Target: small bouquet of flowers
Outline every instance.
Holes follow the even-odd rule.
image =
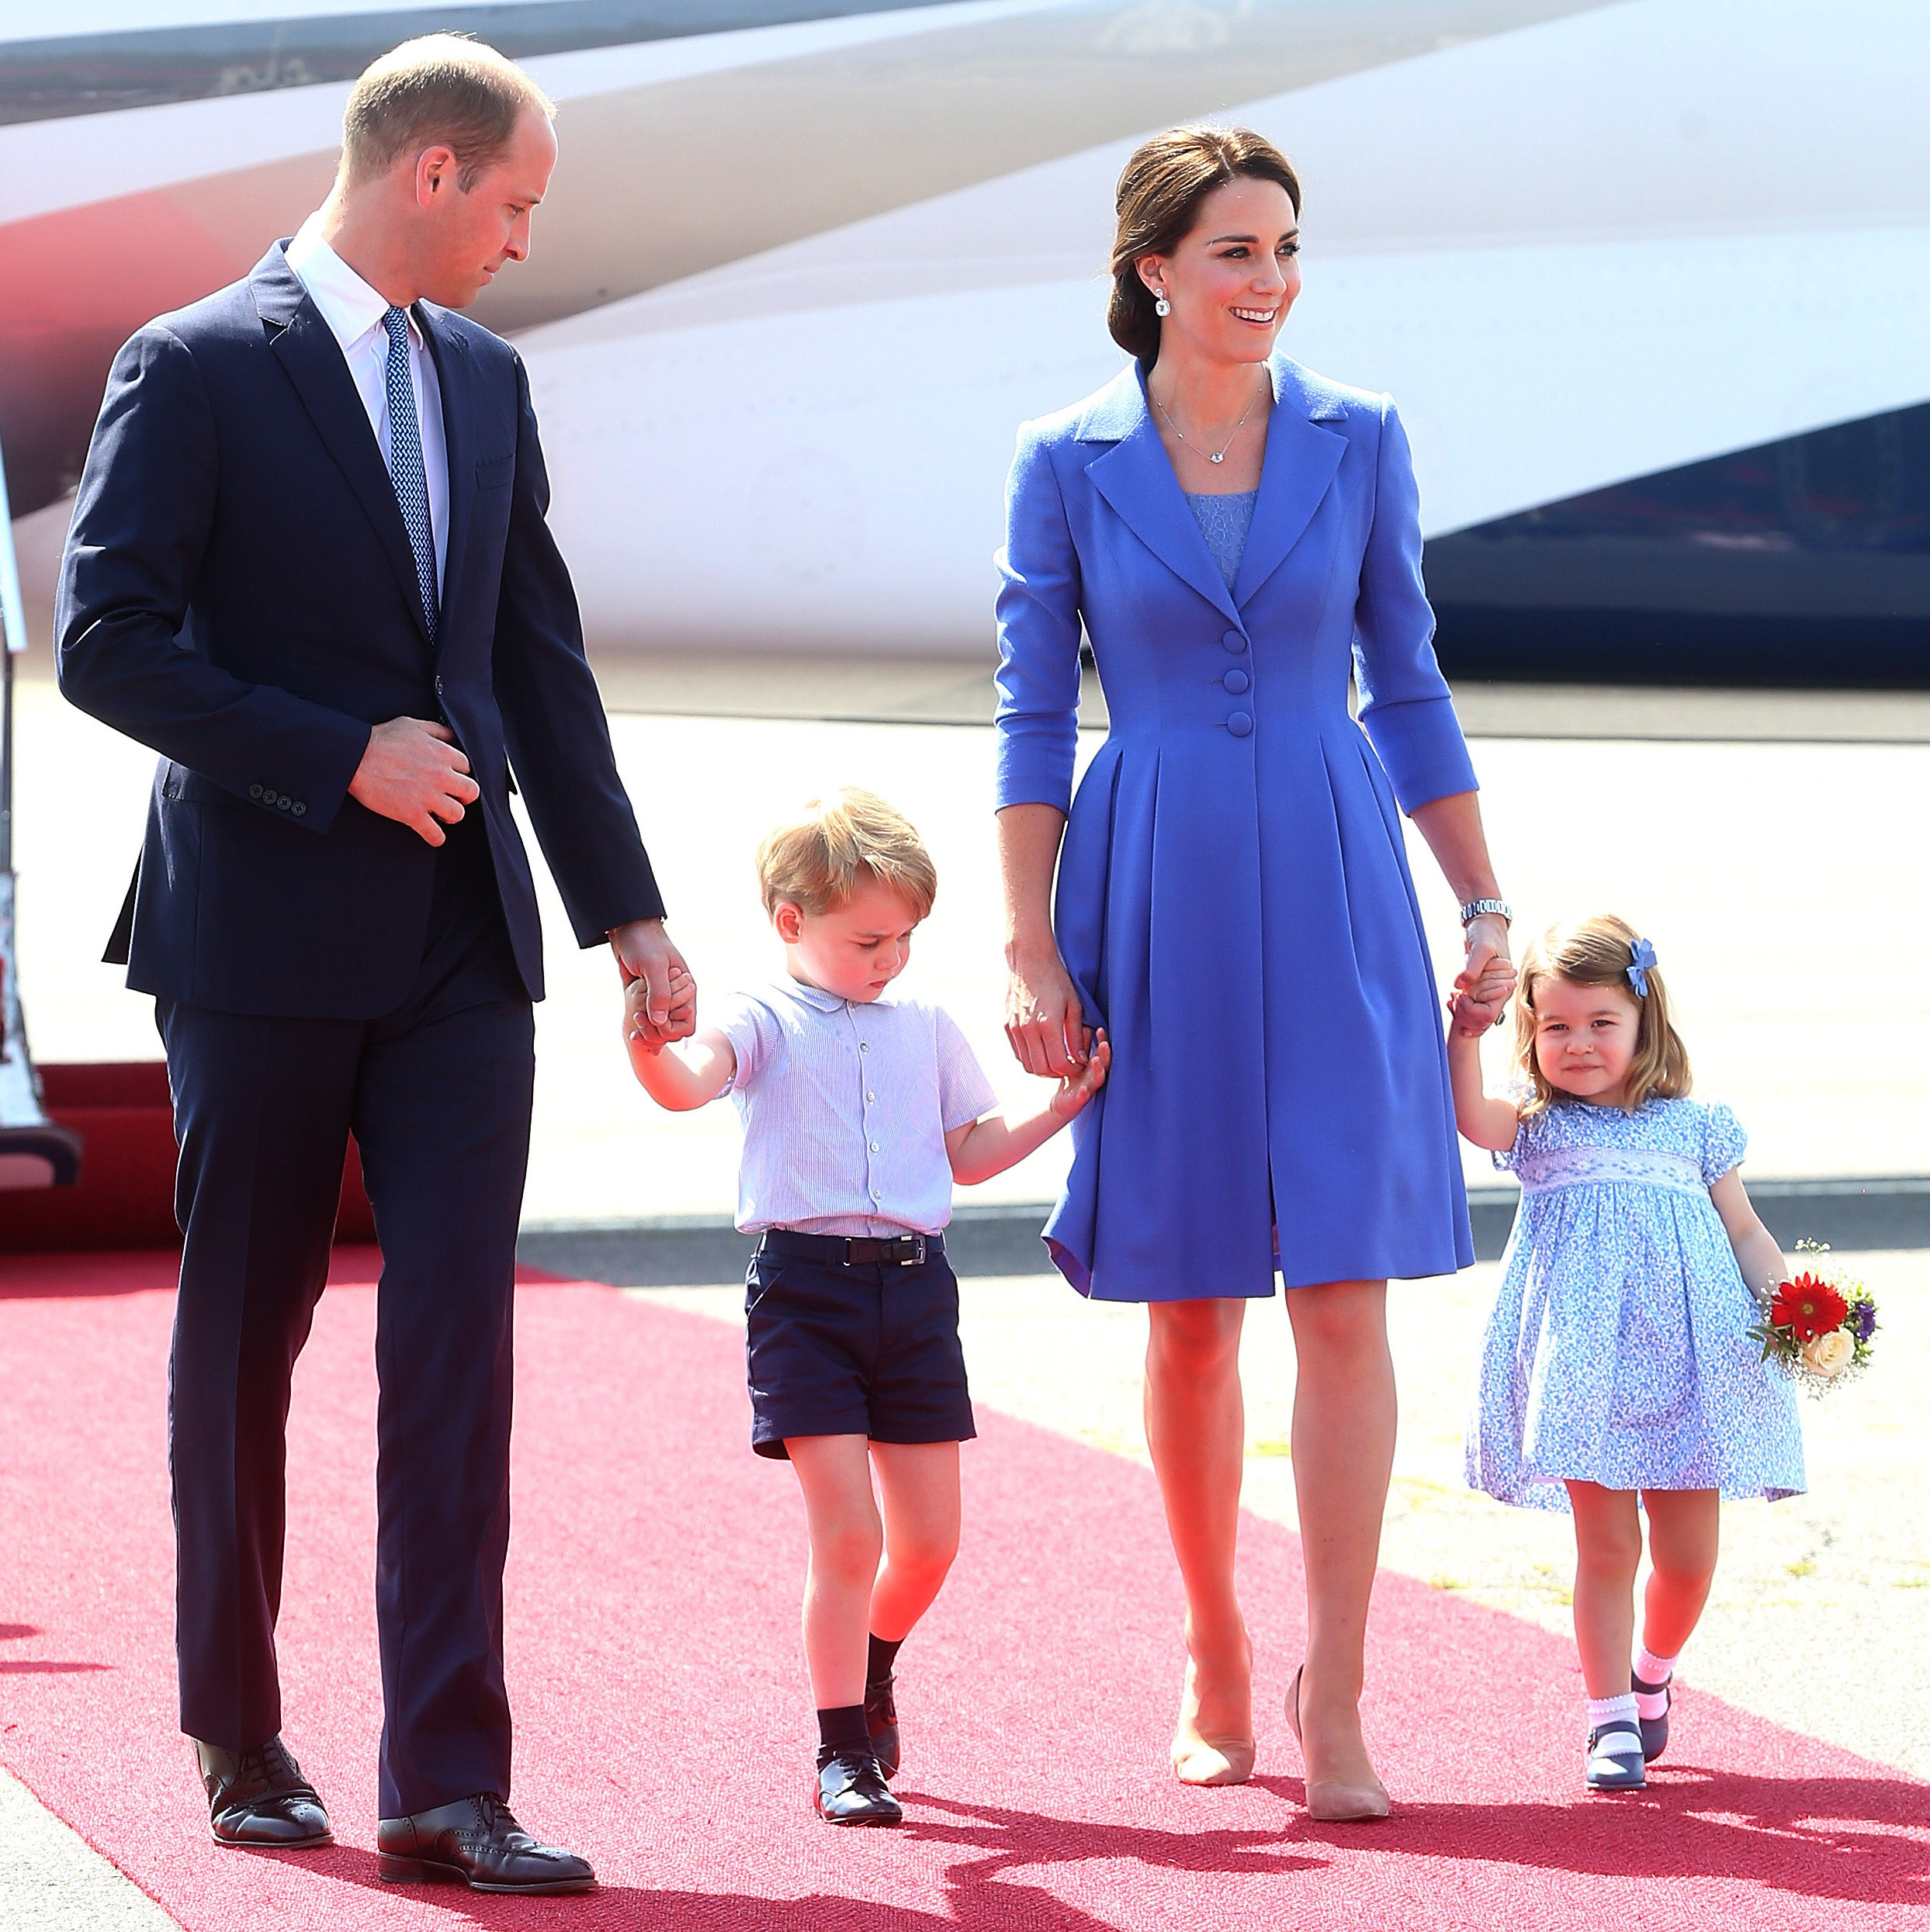
[[[1860,1373],[1872,1359],[1877,1307],[1865,1284],[1834,1270],[1820,1273],[1815,1261],[1802,1272],[1772,1288],[1758,1324],[1748,1332],[1761,1345],[1763,1360],[1772,1362],[1804,1392],[1817,1397]],[[1826,1245],[1800,1241],[1797,1253],[1819,1258],[1828,1252]]]

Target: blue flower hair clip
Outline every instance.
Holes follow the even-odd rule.
[[[1648,972],[1657,966],[1657,957],[1651,943],[1646,938],[1640,938],[1631,947],[1631,962],[1627,969],[1627,978],[1638,998],[1646,999],[1648,994]]]

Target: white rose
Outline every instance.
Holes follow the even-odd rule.
[[[1840,1328],[1815,1338],[1803,1347],[1801,1352],[1804,1361],[1814,1373],[1826,1379],[1832,1378],[1849,1366],[1855,1356],[1855,1340],[1847,1329]]]

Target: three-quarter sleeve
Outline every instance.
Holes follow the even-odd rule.
[[[1373,519],[1365,549],[1356,614],[1355,666],[1360,698],[1359,719],[1388,776],[1402,809],[1409,813],[1436,798],[1478,788],[1448,688],[1432,648],[1435,621],[1423,588],[1419,497],[1409,445],[1391,400],[1384,398]]]
[[[1001,658],[997,675],[996,808],[1033,802],[1069,811],[1076,758],[1080,678],[1080,580],[1077,557],[1059,484],[1037,424],[1022,425],[1007,491],[1007,542],[996,559],[1001,580],[996,608]]]

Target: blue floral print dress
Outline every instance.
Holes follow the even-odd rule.
[[[1465,1456],[1468,1484],[1516,1506],[1567,1511],[1564,1480],[1583,1480],[1618,1491],[1717,1488],[1726,1498],[1782,1497],[1805,1491],[1803,1446],[1792,1391],[1746,1335],[1758,1315],[1708,1189],[1741,1160],[1747,1137],[1728,1107],[1679,1099],[1648,1100],[1632,1117],[1620,1108],[1563,1099],[1523,1121],[1512,1148],[1493,1158],[1520,1179],[1523,1194],[1486,1328]]]

